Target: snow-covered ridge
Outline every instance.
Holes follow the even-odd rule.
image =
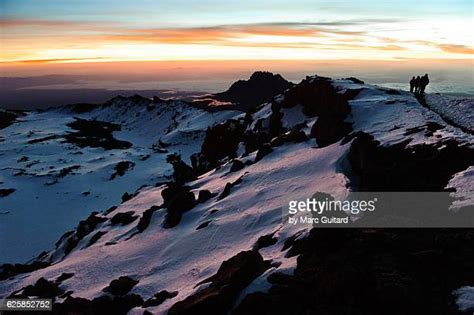
[[[340,198],[356,187],[348,178],[353,175],[347,165],[347,157],[354,149],[354,139],[376,142],[385,148],[407,141],[406,150],[423,146],[431,146],[449,158],[443,149],[450,140],[473,151],[474,137],[446,123],[439,115],[420,105],[410,93],[362,84],[354,80],[330,80],[318,77],[309,77],[297,86],[276,97],[272,103],[262,104],[251,116],[231,111],[206,112],[178,101],[156,103],[142,99],[120,98],[107,105],[82,114],[73,114],[79,118],[120,124],[122,130],[113,132],[114,138],[132,143],[132,147],[122,150],[105,151],[99,148],[77,148],[57,138],[24,146],[27,141],[69,131],[65,126],[75,119],[66,109],[28,115],[22,121],[7,128],[6,147],[2,147],[2,183],[22,188],[34,178],[44,191],[39,197],[41,202],[31,202],[28,211],[41,211],[47,198],[56,206],[61,200],[72,209],[80,209],[85,204],[93,204],[95,210],[102,210],[114,205],[118,207],[92,215],[78,226],[79,219],[87,218],[89,211],[78,213],[67,227],[55,226],[56,233],[77,225],[76,230],[60,239],[55,247],[38,259],[51,265],[32,272],[15,275],[0,283],[0,296],[5,296],[46,279],[50,286],[59,288],[54,300],[71,308],[75,297],[86,299],[96,307],[113,299],[128,299],[123,310],[132,314],[143,314],[144,309],[154,313],[177,313],[199,309],[199,299],[193,299],[206,290],[224,294],[219,288],[219,274],[224,262],[246,265],[244,257],[254,256],[239,253],[255,252],[267,263],[261,263],[262,269],[251,271],[250,283],[229,296],[219,307],[232,309],[250,293],[269,290],[268,276],[276,273],[291,274],[297,266],[297,258],[289,254],[291,243],[308,235],[308,229],[284,224],[281,209],[292,199],[308,198],[317,192],[324,192]],[[199,200],[186,203],[190,208],[183,212],[177,225],[166,229],[164,222],[170,213],[171,201],[164,199],[167,184],[155,184],[169,179],[172,170],[166,162],[167,154],[178,152],[183,161],[194,166],[197,174],[180,189],[179,196]],[[40,161],[31,166],[26,177],[12,175],[11,156],[31,156]],[[465,177],[472,173],[462,160],[448,185],[460,192],[470,193]],[[71,165],[81,165],[75,172],[81,175],[65,175],[55,185],[43,186],[48,175],[47,165],[61,163],[51,170],[59,171]],[[0,201],[12,207],[31,199],[17,189],[14,194]],[[134,163],[131,169],[111,180],[116,165],[123,160]],[[111,286],[116,278],[128,288],[124,294],[109,294]],[[132,193],[138,189],[137,193],[119,203],[122,192]],[[36,129],[40,123],[42,128],[29,137],[23,133],[29,129]],[[207,138],[215,137],[217,144],[203,145]],[[84,196],[77,187],[88,187],[90,194]],[[64,280],[54,280],[67,273]],[[221,128],[210,128],[221,122]],[[59,154],[66,162],[59,162]],[[206,281],[214,275],[213,281]]]

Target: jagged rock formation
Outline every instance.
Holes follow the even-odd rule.
[[[294,84],[286,80],[280,75],[262,71],[257,72],[254,72],[248,80],[240,80],[232,84],[232,85],[227,91],[214,94],[214,97],[219,100],[232,102],[237,104],[237,108],[244,111],[250,111],[254,110],[256,106],[269,101],[275,96],[283,92]]]

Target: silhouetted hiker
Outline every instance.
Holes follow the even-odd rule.
[[[418,94],[420,90],[420,84],[421,80],[420,76],[417,76],[415,80],[415,94]]]
[[[426,87],[429,83],[429,81],[428,74],[425,74],[422,78],[421,76],[420,83],[420,89],[419,93],[422,95],[424,94]]]
[[[412,93],[414,92],[415,82],[415,77],[413,76],[409,83],[410,85],[410,92]]]

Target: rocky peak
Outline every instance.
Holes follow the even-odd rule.
[[[227,101],[236,103],[239,109],[247,111],[253,109],[258,105],[271,100],[275,96],[283,92],[294,84],[286,80],[281,75],[263,71],[258,71],[253,73],[248,80],[240,80],[232,84],[230,88],[227,91],[215,94],[214,96],[221,101]]]

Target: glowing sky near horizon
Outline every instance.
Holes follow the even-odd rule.
[[[376,60],[409,59],[472,59],[474,50],[473,0],[432,1],[422,0],[415,1],[399,0],[319,1],[315,0],[225,1],[136,0],[132,1],[92,0],[65,1],[61,0],[0,0],[0,62],[72,62],[166,60],[291,60],[355,59]]]

